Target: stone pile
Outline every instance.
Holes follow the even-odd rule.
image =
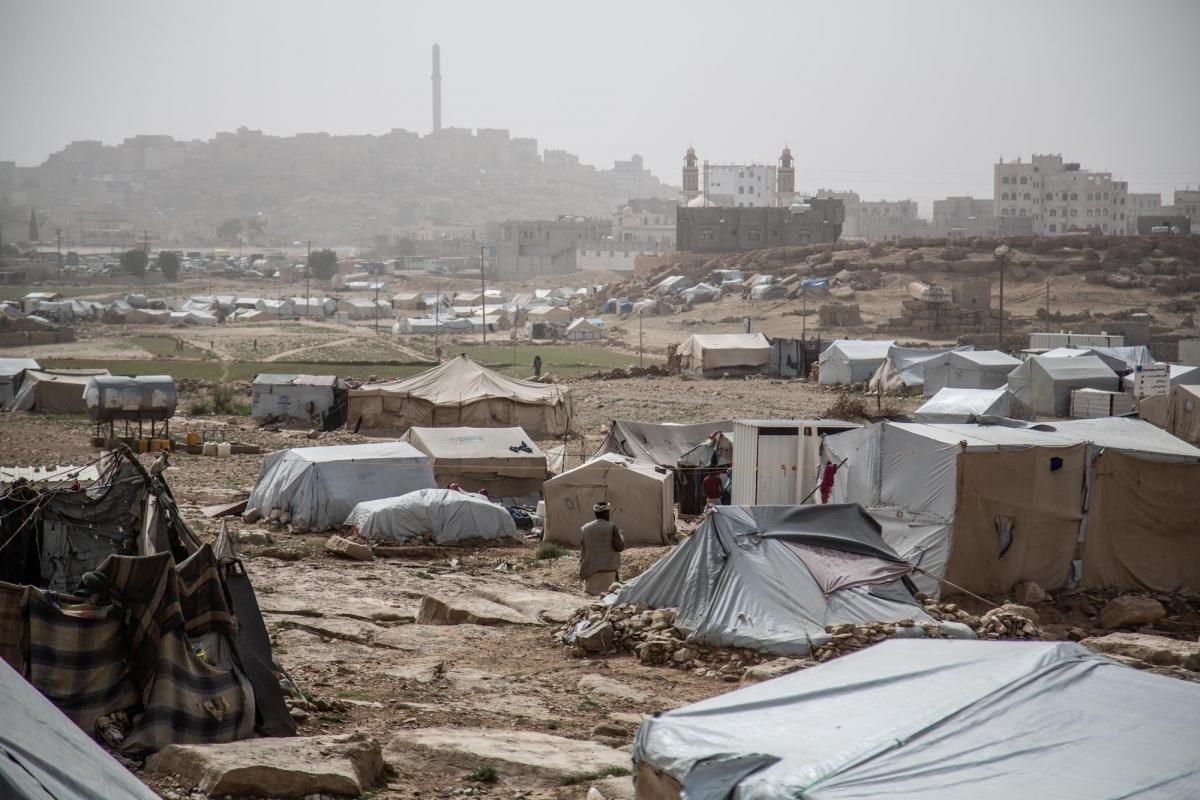
[[[1043,637],[1039,627],[1040,619],[1036,611],[1031,607],[1008,602],[981,615],[971,614],[954,603],[940,603],[919,593],[918,598],[922,603],[925,613],[938,620],[959,622],[969,627],[981,639],[1006,639],[1039,640]]]

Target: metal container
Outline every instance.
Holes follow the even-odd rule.
[[[164,375],[129,377],[103,375],[90,378],[84,390],[84,398],[89,417],[94,422],[109,422],[117,420],[140,421],[162,421],[170,419],[174,415],[177,404],[177,394],[173,378]]]

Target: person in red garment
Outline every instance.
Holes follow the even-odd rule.
[[[720,504],[723,490],[723,481],[721,475],[716,473],[709,473],[702,481],[702,487],[705,494],[707,506],[715,506]]]
[[[838,464],[828,463],[824,467],[819,486],[820,496],[822,504],[828,504],[835,481],[836,472],[839,466]]]

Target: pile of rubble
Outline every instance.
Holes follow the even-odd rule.
[[[645,367],[630,367],[622,368],[618,367],[610,370],[604,370],[591,373],[584,376],[585,379],[605,380],[653,376],[654,377],[666,377],[672,374],[667,367],[657,364],[652,364]]]

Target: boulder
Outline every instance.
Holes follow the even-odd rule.
[[[1022,582],[1013,587],[1012,596],[1014,603],[1029,607],[1035,606],[1046,601],[1048,596],[1046,592],[1039,584],[1032,582]]]
[[[146,773],[153,775],[176,775],[209,796],[225,795],[285,798],[302,798],[314,794],[357,797],[381,778],[384,769],[380,743],[362,733],[308,737],[248,739],[230,743],[201,745],[168,745],[146,761]]]
[[[510,624],[538,624],[538,620],[507,606],[485,599],[468,595],[449,597],[431,594],[423,596],[417,614],[416,623],[426,625],[458,625],[462,624],[485,625]]]
[[[1130,627],[1139,627],[1153,622],[1166,616],[1166,611],[1160,602],[1149,597],[1138,595],[1123,595],[1109,600],[1101,613],[1101,625],[1108,630]]]
[[[542,780],[549,786],[558,786],[604,772],[630,768],[630,754],[602,744],[528,731],[474,728],[420,728],[399,732],[385,748],[384,759],[401,773],[409,768],[415,757],[432,757],[462,769],[470,769],[485,764],[492,765],[501,776],[522,775]]]
[[[640,662],[647,665],[660,665],[666,663],[674,649],[672,641],[657,639],[651,639],[638,646],[636,651]]]
[[[1117,632],[1098,637],[1083,638],[1081,644],[1094,652],[1105,654],[1119,655],[1137,659],[1146,663],[1159,666],[1179,666],[1189,670],[1200,671],[1200,643],[1173,639],[1161,636],[1128,632]]]
[[[332,554],[357,560],[368,561],[373,560],[373,554],[369,546],[345,538],[339,535],[333,535],[326,541],[325,549]]]
[[[614,648],[615,639],[613,626],[607,621],[600,621],[589,626],[577,634],[575,642],[583,650],[594,653],[606,653]]]
[[[809,666],[812,662],[799,659],[787,658],[778,658],[768,662],[750,667],[744,672],[741,679],[742,683],[757,683],[773,679],[799,670]]]
[[[644,703],[650,700],[650,695],[643,691],[602,675],[594,673],[589,673],[580,679],[578,685],[580,689],[586,692],[603,697],[638,703]]]
[[[256,545],[263,546],[273,544],[273,538],[269,532],[265,530],[242,530],[237,533],[237,543],[242,544]]]

